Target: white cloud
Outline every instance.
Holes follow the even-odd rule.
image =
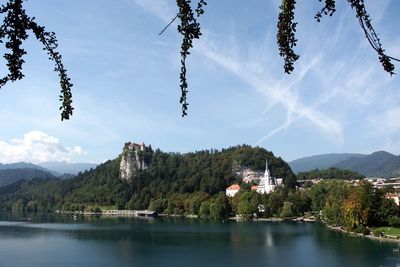
[[[0,162],[5,163],[22,162],[31,162],[36,163],[48,161],[70,161],[73,156],[85,154],[81,147],[77,146],[69,147],[63,146],[58,139],[43,132],[35,130],[25,133],[22,139],[13,139],[9,142],[0,140]]]

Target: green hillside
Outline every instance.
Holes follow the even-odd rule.
[[[120,158],[114,159],[100,165],[95,169],[85,172],[70,180],[39,180],[25,181],[0,188],[0,208],[7,209],[13,208],[36,210],[82,210],[91,207],[98,207],[111,206],[121,209],[147,209],[151,203],[157,203],[167,210],[175,198],[180,203],[179,198],[197,198],[206,199],[218,194],[237,179],[234,175],[234,169],[239,166],[248,167],[254,170],[265,170],[265,158],[267,158],[271,173],[276,177],[282,177],[286,187],[294,187],[297,179],[287,164],[281,158],[277,158],[270,152],[262,148],[243,145],[221,150],[206,150],[183,154],[149,150],[150,161],[147,169],[138,171],[130,180],[120,180],[119,175]]]
[[[335,167],[343,169],[350,169],[366,176],[372,177],[372,176],[389,178],[396,177],[400,175],[400,156],[396,156],[387,152],[383,151],[378,151],[366,156],[361,158],[357,158],[353,157],[343,161],[335,165]]]
[[[21,168],[17,169],[0,169],[0,187],[5,186],[11,184],[20,180],[30,180],[36,178],[40,178],[44,179],[55,178],[55,176],[51,174],[51,173],[47,171],[34,168]]]
[[[306,172],[300,172],[297,176],[299,180],[320,179],[334,179],[343,180],[362,179],[366,177],[356,172],[354,172],[350,170],[344,170],[336,168],[330,167],[332,168],[320,170],[318,169]]]

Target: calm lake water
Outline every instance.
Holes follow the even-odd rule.
[[[196,266],[322,266],[363,266],[396,266],[400,261],[400,254],[392,251],[397,245],[348,236],[329,230],[317,223],[239,222],[214,222],[185,219],[166,219],[162,218],[149,220],[128,218],[78,218],[75,222],[71,216],[61,215],[19,215],[0,212],[0,267],[45,267],[72,266],[76,267],[163,266],[185,267]],[[24,216],[28,216],[32,220],[28,223]]]

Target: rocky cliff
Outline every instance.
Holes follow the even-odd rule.
[[[249,168],[245,168],[243,167],[236,171],[235,174],[236,176],[246,183],[257,182],[259,181],[264,172],[260,171],[255,171]]]
[[[136,171],[139,170],[147,169],[148,165],[144,162],[143,153],[146,147],[145,147],[144,143],[138,144],[129,142],[124,145],[123,151],[121,157],[119,175],[120,173],[120,179],[129,180]]]

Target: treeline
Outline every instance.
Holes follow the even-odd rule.
[[[318,183],[309,189],[312,206],[312,211],[321,211],[321,215],[323,220],[330,225],[341,226],[349,230],[355,230],[358,232],[368,231],[366,227],[387,226],[385,225],[396,226],[400,226],[400,210],[393,200],[385,198],[385,191],[381,189],[374,189],[372,184],[363,180],[356,186],[350,184],[343,181],[333,180],[328,180]]]
[[[345,180],[362,179],[366,177],[356,172],[349,170],[345,170],[332,167],[331,168],[325,169],[317,169],[305,172],[302,172],[298,173],[297,178],[300,180],[322,179],[334,179]]]
[[[19,181],[10,185],[0,188],[0,209],[10,209],[36,211],[52,211],[56,210],[73,211],[96,211],[107,208],[116,209],[149,209],[162,213],[180,215],[197,215],[201,218],[210,218],[221,219],[236,215],[246,218],[261,217],[272,217],[289,218],[306,214],[312,214],[332,225],[341,226],[350,230],[363,231],[371,227],[385,225],[400,225],[399,209],[392,200],[385,199],[383,190],[376,189],[369,183],[362,181],[357,187],[344,180],[355,175],[341,175],[346,172],[330,169],[330,174],[322,178],[330,178],[308,188],[296,189],[296,178],[286,163],[265,149],[246,146],[238,146],[222,150],[207,150],[184,154],[170,153],[149,149],[142,153],[148,165],[146,170],[139,171],[128,181],[119,179],[120,158],[99,165],[96,169],[85,172],[70,180],[48,179],[35,179],[28,181]],[[232,198],[225,196],[225,190],[229,185],[241,181],[234,173],[243,167],[248,167],[257,171],[264,171],[267,157],[271,173],[275,176],[284,178],[284,185],[269,194],[262,195],[250,190],[250,185],[242,184],[242,189]]]
[[[167,153],[149,148],[138,156],[144,158],[148,165],[148,169],[136,172],[134,176],[128,181],[119,179],[119,158],[99,165],[96,169],[79,174],[76,178],[64,181],[56,180],[43,180],[23,181],[0,189],[0,208],[7,209],[25,209],[41,211],[60,210],[83,210],[95,207],[113,207],[119,209],[147,209],[151,203],[163,203],[162,208],[170,212],[179,210],[172,206],[181,206],[184,204],[177,204],[180,195],[189,198],[196,198],[202,195],[213,200],[231,184],[240,180],[234,174],[236,170],[242,167],[247,167],[257,171],[264,171],[266,158],[268,161],[270,170],[274,176],[284,178],[285,189],[294,188],[296,184],[296,178],[287,163],[280,158],[276,158],[273,153],[259,147],[255,148],[245,145],[220,150],[205,150],[187,154]],[[186,214],[189,209],[183,209]]]
[[[275,191],[269,194],[260,194],[247,188],[241,189],[233,198],[225,196],[225,192],[219,192],[218,194],[212,195],[202,192],[197,192],[190,194],[181,194],[177,193],[172,195],[168,198],[162,199],[155,199],[150,202],[149,209],[154,210],[160,213],[180,215],[197,215],[201,218],[223,219],[232,216],[238,215],[245,219],[258,218],[278,217],[287,218],[303,215],[306,212],[311,211],[311,200],[306,191],[295,190],[293,189],[287,190],[283,187],[278,187]]]
[[[54,178],[56,177],[47,171],[31,168],[21,168],[19,169],[6,169],[0,170],[0,187],[13,183],[20,180],[30,180],[35,178],[39,178],[46,179]]]
[[[323,221],[330,225],[342,227],[351,231],[361,232],[365,234],[369,233],[370,229],[379,226],[400,226],[400,210],[393,200],[385,198],[385,191],[381,189],[375,189],[371,183],[362,181],[355,185],[343,180],[330,179],[322,181],[310,188],[296,189],[287,189],[283,187],[278,187],[269,194],[259,194],[248,187],[243,187],[233,198],[227,197],[221,192],[212,196],[203,192],[197,192],[190,194],[174,194],[165,199],[155,199],[150,202],[150,208],[161,213],[185,215],[194,214],[202,218],[225,218],[236,215],[249,219],[256,217],[261,218],[277,217],[282,218],[291,218],[307,214]]]

